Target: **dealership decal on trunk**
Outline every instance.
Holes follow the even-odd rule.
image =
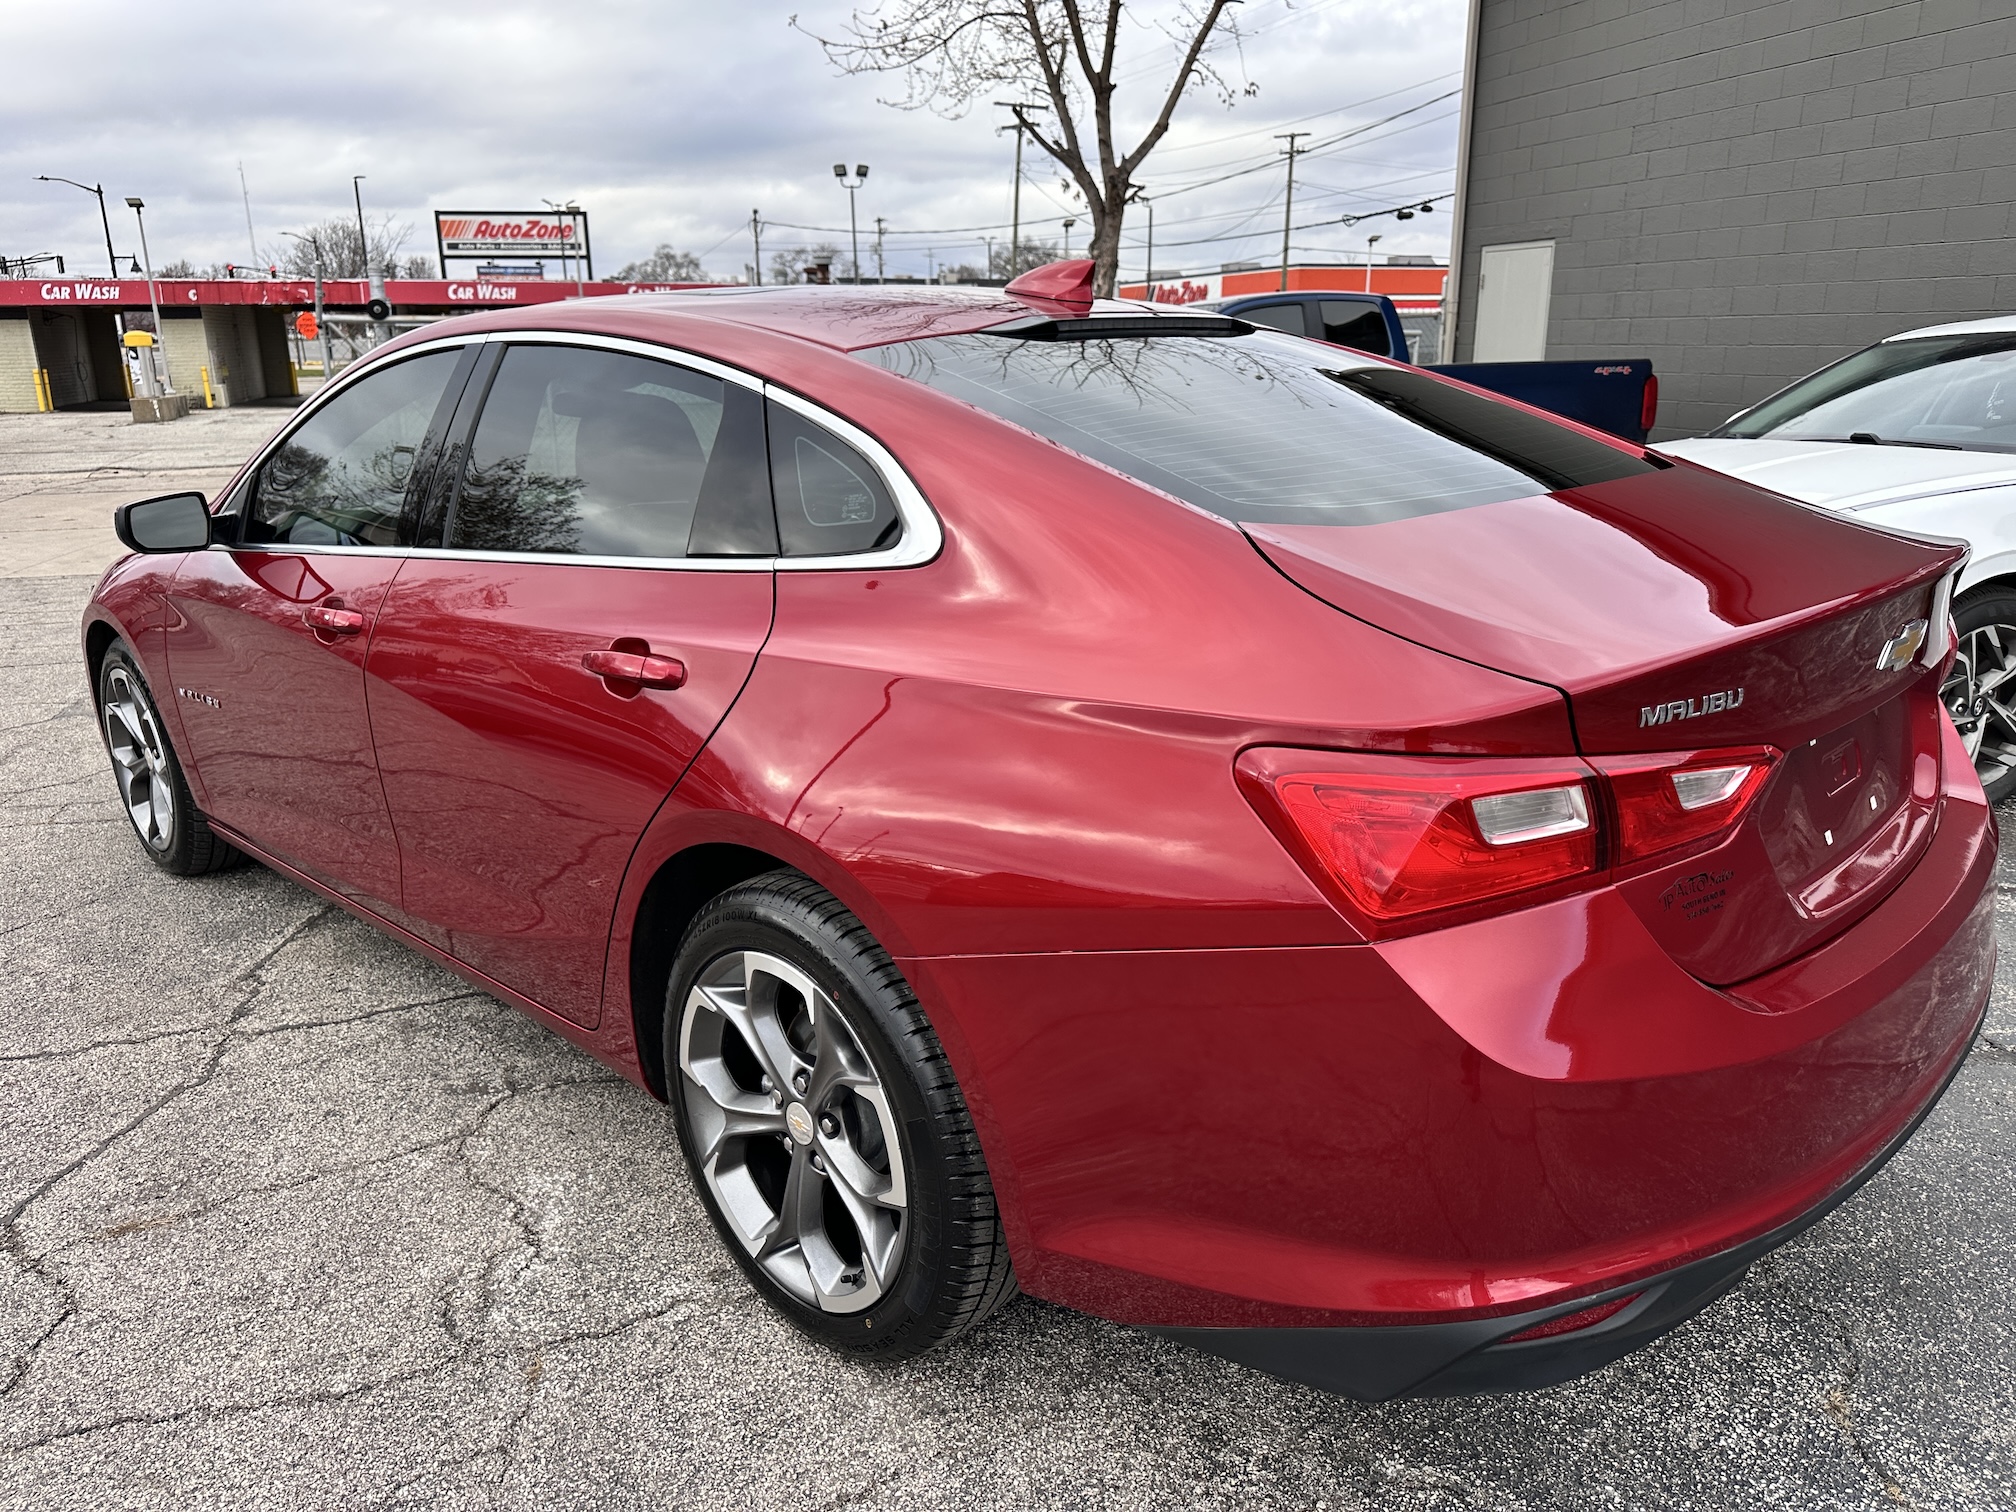
[[[1640,728],[1669,723],[1735,709],[1742,704],[1745,690],[1741,687],[1707,694],[1697,699],[1692,698],[1651,706],[1641,706]]]

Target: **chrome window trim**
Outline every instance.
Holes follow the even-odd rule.
[[[895,504],[903,529],[895,545],[871,552],[815,557],[619,557],[418,547],[387,547],[261,543],[211,547],[220,550],[261,551],[292,555],[323,554],[692,571],[766,572],[781,571],[884,570],[921,565],[935,559],[943,545],[943,528],[924,495],[890,451],[865,430],[808,399],[746,371],[670,345],[592,333],[542,329],[514,329],[435,338],[402,349],[397,358],[441,349],[490,343],[571,345],[604,349],[685,366],[764,396],[829,430],[861,452],[876,469]],[[316,394],[293,421],[268,440],[238,476],[245,480],[326,402],[382,365],[365,358]]]

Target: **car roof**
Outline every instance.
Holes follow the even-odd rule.
[[[600,297],[592,302],[599,309],[694,315],[757,328],[845,351],[928,337],[975,332],[1035,314],[1084,316],[1085,306],[1067,307],[1044,298],[1021,298],[996,289],[948,286],[777,285]],[[1096,300],[1089,314],[1180,314],[1184,311],[1130,300]]]
[[[1971,321],[1946,324],[1904,332],[1884,339],[1891,341],[1937,336],[2016,332],[2016,314],[2008,314]]]

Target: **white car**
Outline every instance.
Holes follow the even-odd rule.
[[[1890,528],[1966,539],[1973,548],[1953,605],[1961,647],[1943,697],[1993,801],[2016,794],[2016,528],[2016,315],[1908,331],[1872,345],[1795,383],[1699,438],[1657,444],[1658,451],[1737,476],[1790,497]]]

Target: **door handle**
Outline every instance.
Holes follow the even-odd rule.
[[[303,621],[317,632],[335,635],[354,635],[362,632],[367,619],[362,612],[346,609],[336,605],[324,604],[310,606],[303,611]]]
[[[683,685],[687,676],[685,665],[673,658],[613,649],[589,651],[583,655],[582,664],[586,670],[608,681],[641,687],[675,689]]]

